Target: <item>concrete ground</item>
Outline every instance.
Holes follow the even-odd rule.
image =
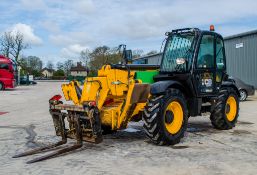
[[[160,174],[183,174],[187,175],[194,174],[257,174],[257,97],[251,97],[245,102],[240,103],[240,115],[238,123],[234,129],[226,131],[221,131],[213,129],[208,116],[197,117],[189,119],[189,127],[184,138],[181,143],[175,146],[156,146],[148,142],[143,133],[141,123],[134,123],[130,124],[129,129],[123,130],[111,135],[104,136],[104,141],[97,145],[85,143],[84,147],[71,153],[38,163],[32,164],[26,164],[25,162],[39,155],[35,155],[16,159],[10,158],[17,153],[58,140],[55,135],[51,117],[48,111],[48,100],[52,95],[61,94],[60,82],[41,82],[34,86],[24,86],[18,87],[14,90],[0,91],[0,174],[88,174],[92,175],[97,174],[146,174],[150,175]],[[69,140],[69,145],[74,141]]]

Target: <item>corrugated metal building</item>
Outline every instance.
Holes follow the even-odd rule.
[[[139,58],[135,58],[133,61],[133,63],[138,64],[149,64],[160,65],[161,63],[161,59],[162,53],[156,53],[158,54],[154,54],[140,57]]]
[[[256,89],[257,87],[257,30],[247,32],[235,35],[229,36],[224,38],[226,52],[227,66],[227,70],[229,74],[229,75],[240,78],[240,79],[249,84],[254,85]],[[161,63],[161,59],[162,53],[157,53],[159,54],[155,54],[138,58],[134,60],[134,63],[147,64],[159,64]]]
[[[225,38],[224,37],[227,62],[227,70],[230,76],[231,75],[240,78],[240,79],[249,84],[254,85],[256,89],[257,87],[257,30],[230,36]]]

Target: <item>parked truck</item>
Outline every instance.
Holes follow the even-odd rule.
[[[14,88],[16,84],[15,75],[15,68],[16,64],[10,59],[4,56],[0,55],[0,90],[3,90],[7,88]]]

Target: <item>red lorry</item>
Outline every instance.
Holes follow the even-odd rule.
[[[16,64],[10,59],[4,56],[0,55],[0,90],[3,90],[7,88],[14,88],[16,84],[15,75],[15,70]]]

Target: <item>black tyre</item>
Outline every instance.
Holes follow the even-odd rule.
[[[218,97],[215,104],[213,112],[211,114],[210,119],[212,124],[216,129],[227,130],[232,128],[235,127],[235,123],[236,124],[239,112],[239,100],[238,96],[236,92],[233,88],[227,88],[225,89],[221,89]]]
[[[160,145],[173,145],[179,143],[181,138],[184,137],[184,132],[186,131],[188,122],[188,112],[185,99],[183,94],[179,90],[175,89],[169,89],[165,95],[152,96],[146,105],[143,116],[144,126],[143,126],[147,137],[154,143]]]
[[[239,89],[240,95],[240,101],[245,101],[246,100],[248,96],[246,91],[242,89],[240,91]]]
[[[1,81],[0,84],[0,90],[4,90],[4,85]]]

